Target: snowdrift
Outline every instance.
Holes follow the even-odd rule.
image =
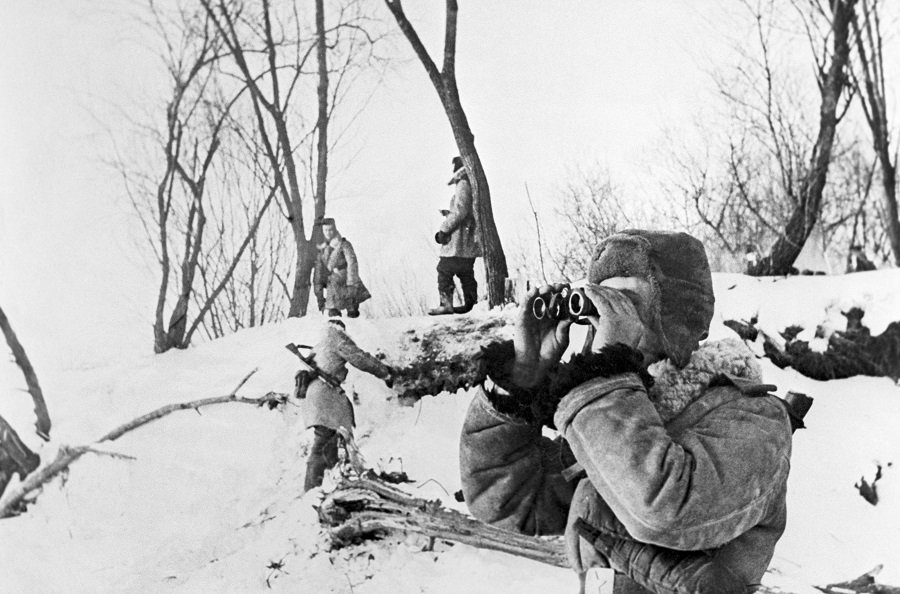
[[[305,457],[311,439],[293,402],[281,409],[230,404],[174,413],[98,448],[121,456],[86,454],[62,477],[47,485],[26,514],[0,521],[0,580],[3,592],[160,592],[251,591],[393,593],[577,591],[577,580],[571,572],[502,554],[438,542],[431,551],[423,539],[395,537],[330,552],[324,549],[314,507],[322,496],[317,490],[302,496]],[[795,435],[789,491],[787,528],[764,583],[793,592],[817,592],[809,585],[843,581],[883,563],[880,582],[900,585],[900,484],[896,467],[900,461],[900,388],[887,378],[862,377],[819,383],[761,360],[766,378],[783,394],[792,389],[816,398],[805,429]],[[61,445],[87,445],[117,426],[161,405],[228,394],[249,371],[257,370],[238,394],[250,397],[290,392],[296,363],[284,344],[315,342],[324,320],[314,317],[246,331],[185,351],[75,370],[38,370],[54,423],[51,443],[43,445],[33,434],[28,397],[5,388],[0,411],[46,462]],[[359,395],[357,440],[370,467],[405,471],[415,482],[402,487],[417,497],[441,499],[446,507],[466,511],[451,495],[459,489],[457,440],[471,391],[426,396],[406,407],[377,379],[352,370],[346,384]],[[715,275],[717,303],[711,339],[734,336],[722,321],[755,317],[767,333],[800,324],[813,340],[816,327],[843,328],[842,311],[861,306],[873,335],[900,317],[900,270],[837,276],[754,278],[737,275]],[[364,349],[385,353],[388,362],[410,360],[413,338],[440,336],[442,332],[471,333],[482,324],[508,333],[512,309],[436,319],[347,320],[349,332]],[[878,505],[866,502],[853,486],[864,476],[870,483],[879,464]],[[433,337],[429,348],[442,348]]]

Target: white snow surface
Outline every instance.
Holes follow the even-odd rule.
[[[574,573],[499,553],[440,543],[430,552],[419,537],[386,539],[330,553],[324,550],[315,509],[322,490],[302,494],[306,452],[312,439],[293,402],[282,411],[229,403],[173,413],[95,449],[132,457],[126,458],[89,453],[74,463],[66,476],[48,483],[25,515],[0,520],[0,589],[4,592],[294,592],[415,593],[577,592],[578,584]],[[788,524],[764,583],[794,592],[818,592],[810,587],[849,579],[882,564],[879,582],[900,585],[900,392],[892,380],[867,376],[819,383],[761,360],[767,382],[778,385],[780,395],[791,389],[816,398],[806,421],[808,428],[795,433],[788,497]],[[76,370],[38,369],[54,425],[50,444],[34,437],[32,406],[16,368],[4,365],[0,412],[47,464],[61,445],[88,445],[113,428],[162,405],[229,394],[250,371],[257,370],[238,394],[249,397],[291,390],[296,363],[284,346],[287,342],[314,343],[324,321],[316,316],[249,330],[192,349]],[[359,394],[357,439],[370,467],[406,471],[416,482],[402,487],[415,496],[441,499],[447,507],[466,511],[451,495],[459,488],[458,437],[472,391],[424,398],[411,407],[399,406],[392,392],[374,377],[352,370],[346,384]],[[857,305],[867,312],[863,320],[876,335],[900,316],[900,269],[848,275],[776,278],[715,275],[717,306],[710,339],[734,336],[722,320],[755,318],[770,333],[799,324],[810,334],[818,327],[843,329],[841,312]],[[348,330],[360,346],[373,352],[400,353],[406,330],[434,325],[435,319],[347,320]],[[884,475],[877,485],[880,502],[874,507],[860,497],[853,485],[864,475],[871,481],[878,463]],[[469,316],[497,315],[477,310]]]

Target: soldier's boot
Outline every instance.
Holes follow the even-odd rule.
[[[454,309],[452,304],[453,300],[453,292],[441,292],[440,297],[440,305],[437,307],[429,310],[428,314],[432,316],[454,314]]]
[[[453,307],[454,313],[461,314],[470,312],[473,308],[477,301],[477,282],[474,277],[474,273],[470,273],[470,275],[468,276],[461,277],[461,282],[464,302],[463,305]]]

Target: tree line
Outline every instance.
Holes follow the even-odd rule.
[[[140,17],[156,41],[168,78],[165,108],[131,117],[131,136],[112,160],[144,231],[144,242],[154,254],[159,277],[153,327],[155,352],[187,347],[198,334],[214,338],[242,328],[307,314],[320,222],[328,213],[329,156],[351,121],[365,111],[347,99],[351,93],[371,94],[387,65],[395,58],[385,41],[399,32],[422,65],[437,94],[474,188],[477,227],[484,252],[489,306],[503,303],[508,263],[493,216],[490,189],[456,83],[457,0],[445,1],[443,51],[438,60],[430,55],[399,0],[384,0],[384,4],[350,0],[205,0],[164,5],[149,0]],[[891,22],[884,0],[735,0],[753,31],[753,43],[736,48],[734,61],[714,73],[718,117],[701,125],[702,145],[667,147],[666,218],[704,238],[716,251],[737,258],[751,246],[759,255],[747,272],[758,275],[787,275],[815,227],[836,243],[865,245],[882,261],[900,265],[900,229],[896,193],[897,148],[892,143],[884,34]],[[651,224],[661,214],[628,204],[608,179],[591,172],[568,180],[558,211],[569,230],[558,238],[568,246],[538,245],[563,278],[579,278],[591,249],[571,250],[572,242],[589,247],[596,237],[624,227]],[[816,85],[814,96],[794,92],[797,71],[781,60],[786,32],[805,38]]]

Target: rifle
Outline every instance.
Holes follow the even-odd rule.
[[[293,343],[289,343],[285,347],[297,356],[301,362],[301,366],[314,377],[318,378],[335,389],[342,390],[341,383],[337,378],[321,370],[316,364],[312,354],[304,356],[300,351],[300,348],[312,349],[307,345],[297,345]]]

